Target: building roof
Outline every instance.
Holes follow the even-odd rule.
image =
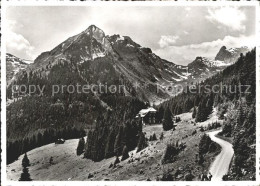
[[[137,116],[135,117],[141,116],[139,117],[144,117],[147,113],[152,112],[156,112],[157,110],[152,107],[148,107],[150,108],[140,110]]]

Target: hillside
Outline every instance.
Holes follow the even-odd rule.
[[[256,62],[255,49],[252,50],[244,55],[242,53],[238,59],[234,64],[229,66],[222,71],[200,83],[195,85],[192,87],[187,87],[187,91],[179,95],[160,105],[160,110],[171,109],[172,113],[178,114],[192,110],[196,122],[202,122],[208,119],[209,115],[212,111],[213,106],[218,108],[218,116],[220,119],[224,119],[223,130],[219,135],[233,139],[234,157],[230,171],[225,180],[250,180],[255,179],[255,147],[256,117],[255,113],[256,95]],[[217,91],[214,91],[210,88],[216,85],[223,87]],[[192,93],[195,89],[196,94]]]
[[[163,130],[161,125],[144,126],[143,131],[148,139],[154,132],[158,139],[154,141],[148,141],[148,147],[139,152],[135,149],[129,152],[130,156],[127,160],[122,161],[113,168],[109,166],[114,163],[115,157],[108,158],[97,162],[76,155],[76,148],[78,141],[77,139],[68,140],[63,144],[51,144],[37,148],[27,153],[29,159],[31,163],[29,170],[32,179],[36,181],[39,180],[73,181],[100,180],[149,180],[155,181],[161,179],[165,173],[171,174],[174,180],[178,181],[185,180],[190,171],[193,176],[192,181],[200,180],[200,175],[209,168],[211,163],[218,152],[213,152],[205,154],[205,161],[203,165],[199,165],[196,160],[196,157],[199,152],[199,148],[198,144],[201,137],[204,133],[200,131],[200,125],[194,126],[191,113],[185,113],[179,116],[182,121],[178,123],[175,131],[163,131]],[[178,141],[179,144],[185,144],[185,149],[176,156],[176,160],[171,163],[161,165],[161,160],[165,151],[167,144],[171,143],[175,143]],[[7,174],[9,180],[18,180],[20,176],[22,156],[20,156],[18,160],[11,164],[7,165]],[[50,166],[49,161],[52,156],[54,160],[54,164]],[[164,133],[164,139],[160,141],[159,137],[162,132]],[[212,122],[208,122],[205,128],[210,124]],[[195,130],[197,133],[193,134]]]

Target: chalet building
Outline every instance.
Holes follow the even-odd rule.
[[[142,120],[142,122],[144,125],[149,124],[153,124],[157,123],[156,115],[157,111],[157,110],[152,107],[148,107],[150,108],[140,110],[138,114],[137,113],[136,118],[141,118]]]

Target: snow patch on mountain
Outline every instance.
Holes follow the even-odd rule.
[[[205,57],[202,57],[202,61],[206,66],[211,67],[216,67],[227,66],[230,65],[224,62],[225,61],[216,60],[212,60]]]
[[[105,57],[106,54],[102,52],[96,52],[98,53],[94,53],[93,52],[92,57],[93,60],[99,57]]]
[[[178,82],[182,80],[183,79],[179,79],[172,77],[170,78]]]
[[[118,35],[117,40],[116,38],[116,42],[120,41],[124,41],[125,37],[124,39],[124,36]]]
[[[188,77],[180,74],[175,71],[174,72],[174,73],[183,79],[188,79]]]

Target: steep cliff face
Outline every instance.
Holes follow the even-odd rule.
[[[233,63],[238,59],[241,53],[245,54],[245,53],[249,51],[250,50],[246,47],[234,48],[227,49],[227,47],[226,46],[222,46],[215,58],[215,60],[224,61],[226,63],[232,64]]]

